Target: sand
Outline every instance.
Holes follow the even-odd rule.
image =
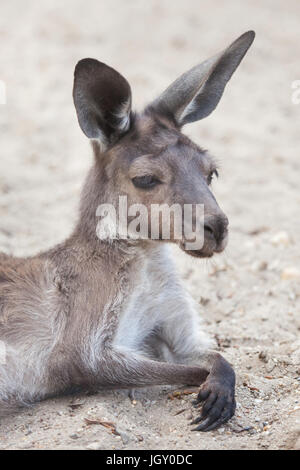
[[[192,434],[189,422],[194,411],[191,406],[193,395],[182,395],[170,400],[169,395],[176,388],[160,387],[138,391],[135,402],[131,402],[126,392],[109,392],[48,400],[15,416],[3,419],[0,425],[0,449],[282,449],[299,448],[300,374],[300,249],[299,134],[300,105],[292,102],[292,82],[300,79],[299,35],[300,25],[300,3],[296,0],[198,1],[194,0],[112,1],[52,0],[23,2],[13,0],[0,3],[0,79],[6,83],[7,103],[0,106],[1,146],[0,171],[0,251],[17,255],[30,255],[58,243],[69,234],[76,218],[80,189],[92,160],[89,143],[78,128],[71,96],[73,67],[82,57],[95,57],[115,67],[125,75],[132,85],[135,106],[138,110],[185,70],[220,50],[246,30],[255,29],[257,36],[254,45],[232,79],[218,108],[207,120],[186,127],[185,132],[214,155],[220,163],[220,179],[213,184],[216,197],[230,220],[230,242],[226,252],[210,261],[195,260],[176,250],[176,260],[185,282],[197,302],[207,330],[217,339],[220,350],[234,365],[237,375],[237,412],[232,421],[215,432]],[[106,420],[116,424],[117,436],[101,425],[87,425],[84,418]]]

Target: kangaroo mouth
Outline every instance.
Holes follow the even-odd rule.
[[[211,258],[214,254],[215,252],[213,251],[209,252],[202,250],[187,250],[183,248],[184,252],[189,255],[198,258]]]
[[[187,254],[194,257],[199,258],[211,258],[215,253],[215,251],[202,248],[201,250],[190,250],[185,248],[185,244],[184,242],[180,244],[180,248]]]
[[[210,239],[208,240],[205,239],[203,247],[200,249],[187,249],[185,240],[181,241],[180,241],[179,245],[182,250],[187,254],[194,257],[199,258],[211,258],[214,254],[219,253],[221,253],[225,248],[227,244],[228,240],[228,236],[226,233],[226,235],[222,240],[220,243],[216,243],[216,242]]]

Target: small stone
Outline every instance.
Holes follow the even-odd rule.
[[[253,428],[249,430],[249,434],[252,435],[256,434],[257,432],[257,430]]]
[[[101,444],[98,442],[93,442],[89,444],[85,447],[89,450],[103,450]]]
[[[295,301],[297,296],[296,295],[294,292],[289,292],[288,295],[289,300]],[[292,316],[292,312],[288,312],[288,314]]]
[[[266,363],[268,362],[268,356],[266,352],[264,351],[260,351],[259,356],[258,354],[259,359]]]
[[[116,427],[116,431],[115,431],[117,435],[118,438],[118,435],[121,439],[124,445],[128,444],[130,440],[130,436],[128,434],[117,428]]]
[[[78,439],[79,438],[78,434],[72,434],[71,433],[70,438],[74,439]]]
[[[206,306],[210,301],[210,299],[209,298],[201,297],[200,298],[199,303],[204,306]]]
[[[281,271],[281,279],[284,280],[291,280],[300,279],[300,271],[298,268],[291,266],[286,268]]]
[[[287,246],[290,242],[290,238],[287,232],[283,231],[279,231],[281,232],[276,233],[270,240],[272,244],[276,246],[281,245]]]
[[[256,261],[252,263],[250,269],[254,272],[262,271],[266,270],[268,266],[267,262],[263,261]]]
[[[280,261],[278,259],[274,259],[274,260],[270,262],[268,267],[270,271],[277,271],[279,269],[280,265]]]

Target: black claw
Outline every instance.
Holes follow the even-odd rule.
[[[233,414],[232,415],[231,411],[225,410],[227,411],[224,411],[221,417],[213,423],[210,425],[206,427],[207,428],[202,430],[205,432],[211,431],[215,429],[216,429],[224,424],[231,418]]]
[[[193,425],[199,423],[201,420],[202,422],[202,416],[201,416],[199,417],[198,417],[191,422],[190,424]]]
[[[218,421],[214,423],[209,426],[205,427],[203,427],[203,428],[199,430],[203,432],[208,432],[216,429],[224,423],[222,422],[219,423]]]
[[[208,399],[203,406],[201,415],[192,421],[191,425],[201,423],[195,428],[191,431],[199,431],[206,432],[211,431],[217,428],[225,423],[234,415],[235,407],[235,399],[231,402],[222,395],[221,397],[212,393]]]
[[[201,415],[198,419],[198,420],[196,419],[194,424],[196,424],[199,422],[200,422],[199,426],[196,428],[192,430],[195,431],[201,431],[206,429],[207,427],[212,425],[218,419],[219,415],[218,413],[216,416],[216,413],[211,413],[213,414],[209,414],[209,416],[204,419],[203,418]]]
[[[205,419],[200,425],[193,429],[191,430],[194,431],[201,431],[205,430],[206,426],[210,425],[209,424],[210,419],[208,418],[209,419]]]

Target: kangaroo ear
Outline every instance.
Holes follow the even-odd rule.
[[[196,66],[182,75],[166,89],[164,93],[150,106],[155,109],[160,113],[171,115],[177,124],[181,126],[187,123],[202,119],[209,115],[216,107],[223,93],[225,86],[240,63],[254,39],[255,35],[254,31],[248,31],[241,36],[226,49],[217,55]]]
[[[98,139],[106,146],[117,141],[130,127],[131,113],[131,91],[130,86],[126,79],[115,70],[107,65],[96,60],[87,58],[79,61],[75,68],[74,77],[73,97],[79,123],[82,130],[90,139]]]

